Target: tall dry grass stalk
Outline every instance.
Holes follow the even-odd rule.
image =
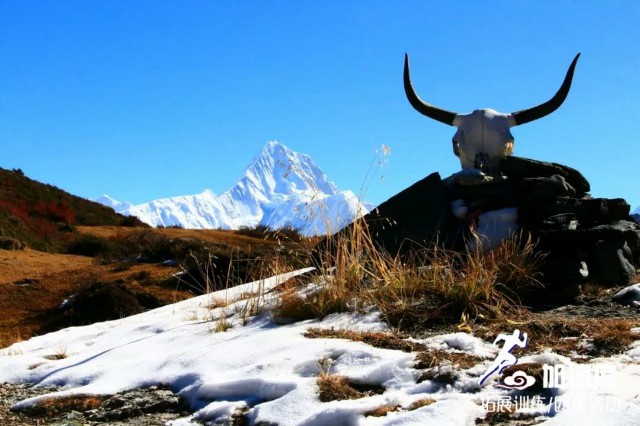
[[[383,319],[400,328],[421,328],[436,324],[465,323],[488,320],[522,320],[529,313],[521,304],[521,296],[540,286],[536,270],[540,258],[529,236],[515,234],[491,252],[484,252],[479,249],[462,252],[447,251],[435,245],[414,251],[408,255],[394,256],[376,246],[365,219],[358,219],[351,225],[332,237],[328,237],[316,256],[323,272],[322,280],[325,284],[306,297],[296,289],[290,289],[281,296],[281,303],[277,315],[298,318],[320,318],[334,312],[353,311],[366,306],[376,306],[380,311]]]

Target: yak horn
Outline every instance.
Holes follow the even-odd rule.
[[[404,86],[406,95],[411,105],[420,113],[432,119],[436,120],[445,124],[452,125],[457,113],[441,109],[434,106],[421,100],[416,93],[410,80],[409,61],[408,54],[405,54],[404,71]]]
[[[575,57],[568,70],[562,85],[555,95],[548,101],[535,107],[515,112],[511,114],[515,121],[516,125],[524,124],[543,117],[553,112],[562,105],[567,96],[570,89],[574,72],[580,53],[578,53]]]

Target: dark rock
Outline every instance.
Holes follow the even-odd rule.
[[[549,220],[553,221],[553,217],[561,215],[572,215],[579,221],[576,213],[580,205],[581,200],[570,197],[558,197],[551,199],[547,199],[541,202],[534,200],[528,200],[526,194],[521,194],[521,200],[518,205],[519,209],[519,221],[521,225],[534,229],[540,228],[543,229],[565,229],[565,227],[557,228],[550,228],[546,226],[539,227],[543,222]]]
[[[631,251],[627,244],[623,239],[615,238],[599,241],[594,245],[593,252],[593,262],[595,267],[594,278],[598,283],[608,286],[627,285],[635,281],[636,273],[636,269],[633,264],[632,255]]]
[[[574,196],[576,192],[572,185],[565,180],[565,178],[560,175],[553,175],[549,177],[525,178],[518,182],[519,190],[520,194],[526,194],[526,203],[529,204],[544,200],[552,199],[557,197]]]
[[[540,248],[545,251],[566,250],[580,250],[586,247],[590,247],[599,241],[603,240],[620,239],[628,243],[629,248],[634,252],[640,249],[640,225],[627,221],[617,221],[610,224],[599,225],[589,228],[583,228],[575,230],[558,230],[544,231],[544,230],[533,232],[539,241]]]
[[[556,230],[573,230],[577,229],[578,223],[575,214],[571,213],[565,213],[563,214],[553,215],[542,221],[541,225],[541,229]]]
[[[630,205],[623,199],[612,199],[597,198],[593,199],[587,199],[581,200],[580,204],[576,212],[580,222],[586,225],[603,224],[610,223],[621,220],[629,221]]]
[[[614,199],[608,199],[608,219],[611,221],[624,220],[628,220],[632,219],[630,216],[630,205],[624,199],[620,198]]]
[[[452,220],[449,203],[444,186],[438,173],[433,173],[384,202],[364,217],[375,244],[392,254],[405,253],[414,248],[427,246],[438,241],[444,241],[448,227],[448,222]],[[331,238],[349,231],[355,225],[351,224]],[[317,247],[321,251],[326,246],[327,242],[323,242]]]
[[[544,162],[515,156],[508,156],[502,160],[501,167],[502,173],[512,179],[517,180],[528,178],[546,177],[550,177],[554,175],[560,175],[576,190],[579,195],[583,195],[590,191],[590,184],[579,171],[567,166],[555,163]]]
[[[108,398],[104,401],[98,409],[94,410],[86,415],[87,419],[94,422],[111,422],[141,417],[156,413],[169,413],[184,414],[188,413],[186,404],[181,399],[170,390],[156,387],[152,387],[147,389],[136,389],[119,393]]]
[[[640,307],[640,283],[637,283],[621,290],[612,297],[612,301],[627,306]]]
[[[636,231],[640,230],[640,225],[630,221],[624,220],[620,220],[610,224],[606,224],[595,226],[582,232],[593,234],[591,238],[604,239],[618,237],[622,237],[626,239],[633,238],[637,238]]]
[[[576,212],[579,221],[586,226],[590,226],[594,224],[602,223],[606,218],[608,214],[608,207],[607,200],[602,198],[597,198],[593,199],[589,199],[581,200]]]
[[[575,194],[574,189],[558,174],[548,178],[527,178],[518,182],[519,192],[518,208],[520,213],[519,218],[520,224],[535,228],[545,220],[557,214],[550,214],[547,207],[552,201],[558,198]]]
[[[543,277],[543,281],[548,284],[544,292],[542,292],[536,305],[552,305],[572,301],[580,294],[580,285],[585,283],[589,276],[589,271],[588,266],[584,259],[586,259],[586,255],[580,253],[576,254],[572,253],[568,255],[574,257],[561,257],[561,255],[550,255],[544,261],[541,266],[541,270]]]
[[[134,292],[122,284],[96,281],[89,281],[79,286],[76,292],[59,307],[42,314],[47,320],[47,325],[38,330],[42,333],[58,330],[65,327],[92,324],[98,322],[118,319],[143,312],[165,305],[161,301],[151,294]]]
[[[495,210],[516,205],[516,186],[514,182],[509,180],[503,180],[494,182],[490,182],[471,186],[457,184],[448,180],[447,178],[445,187],[447,198],[451,201],[460,199],[464,201],[470,212],[478,210],[482,211]]]
[[[79,291],[71,300],[70,312],[66,316],[74,321],[72,322],[77,325],[86,324],[91,324],[97,322],[116,319],[140,313],[146,310],[137,298],[136,295],[124,286],[105,283],[96,282]]]

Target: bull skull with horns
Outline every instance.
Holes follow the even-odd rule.
[[[457,131],[453,138],[453,146],[454,154],[460,158],[462,170],[471,169],[477,169],[490,174],[498,174],[500,170],[500,162],[502,158],[512,154],[514,139],[509,128],[541,118],[553,112],[561,106],[569,92],[574,72],[580,53],[578,53],[572,62],[560,88],[554,96],[546,102],[534,107],[507,114],[490,109],[480,109],[467,114],[460,114],[439,108],[421,100],[415,92],[410,78],[408,53],[405,55],[404,72],[404,86],[407,97],[411,105],[419,112],[432,119],[457,127]]]

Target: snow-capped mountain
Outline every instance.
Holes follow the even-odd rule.
[[[316,235],[337,231],[349,223],[358,215],[366,214],[368,210],[358,199],[352,191],[340,191],[319,168],[308,155],[298,153],[275,141],[267,143],[259,155],[254,158],[238,182],[230,189],[218,196],[208,189],[199,194],[160,199],[137,205],[117,201],[105,194],[94,201],[113,208],[117,212],[127,215],[135,215],[141,220],[153,226],[171,226],[176,225],[192,229],[237,229],[243,226],[265,225],[275,229],[290,226],[298,229],[305,235]]]

